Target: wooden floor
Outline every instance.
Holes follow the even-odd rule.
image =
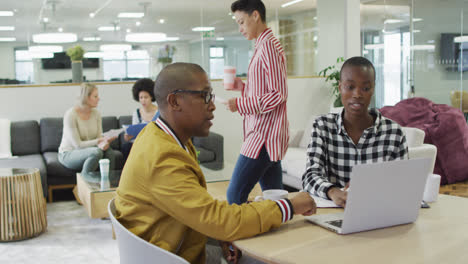
[[[457,196],[464,197],[468,198],[468,179],[467,181],[454,184],[446,185],[441,186],[439,192],[440,194],[444,194]]]

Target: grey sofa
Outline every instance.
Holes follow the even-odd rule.
[[[0,168],[38,168],[40,171],[44,197],[48,198],[49,202],[53,201],[53,190],[57,189],[72,188],[76,183],[76,171],[64,167],[58,160],[58,148],[61,142],[63,127],[63,118],[42,118],[39,123],[36,121],[20,121],[11,123],[11,144],[12,154],[17,157],[10,159],[0,159]],[[194,138],[193,141],[196,148],[200,151],[199,158],[201,165],[214,170],[223,169],[223,137],[211,131],[209,136],[205,138]],[[103,131],[122,127],[122,124],[131,124],[131,116],[122,116],[118,119],[113,116],[102,117]],[[115,151],[116,161],[115,169],[122,169],[124,164],[123,156],[119,149],[123,143],[122,135],[119,140],[112,142],[111,147]]]

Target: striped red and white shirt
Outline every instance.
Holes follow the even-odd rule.
[[[256,40],[254,54],[249,65],[247,81],[242,92],[242,97],[236,99],[238,111],[244,118],[243,122],[244,140],[240,153],[247,157],[257,159],[263,145],[265,145],[266,149],[271,161],[277,161],[282,160],[288,148],[289,134],[289,126],[287,115],[286,101],[288,96],[287,81],[286,60],[284,52],[279,42],[274,36],[271,29],[267,28]]]

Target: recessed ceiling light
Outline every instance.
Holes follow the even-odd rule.
[[[63,28],[61,27],[59,27],[58,30],[58,32],[63,32]]]
[[[133,33],[131,34],[127,34],[125,38],[127,42],[136,42],[140,43],[151,42],[160,42],[166,40],[166,34],[162,33]]]
[[[16,38],[14,37],[0,37],[0,42],[11,42],[16,41]]]
[[[100,26],[102,27],[98,27],[98,31],[116,31],[120,30],[120,28],[118,25],[117,27],[111,26]]]
[[[301,2],[304,0],[295,0],[291,1],[281,5],[282,8],[295,4],[299,2]]]
[[[13,16],[14,14],[14,12],[12,11],[0,11],[0,16]]]
[[[131,45],[125,44],[107,44],[105,45],[101,45],[100,48],[101,51],[128,51],[132,49]]]
[[[414,30],[413,29],[413,33],[420,33],[422,31],[420,30],[416,30],[418,29]]]
[[[122,12],[118,14],[118,18],[140,18],[144,17],[144,13],[140,12]]]
[[[83,37],[83,41],[99,41],[102,39],[99,37]]]
[[[51,53],[59,52],[63,52],[63,48],[62,46],[54,45],[44,45],[40,46],[31,46],[28,48],[29,52],[33,53],[38,52],[43,52],[41,53],[48,52],[53,52]]]
[[[43,33],[41,34],[35,34],[31,37],[33,37],[33,42],[38,43],[69,43],[76,42],[77,40],[77,35],[73,33]]]
[[[210,31],[215,30],[215,27],[195,27],[191,29],[193,30],[191,31],[199,32]]]
[[[49,18],[45,17],[43,18],[43,22],[47,23],[48,21],[49,23]]]
[[[95,13],[90,13],[89,16],[90,18],[94,18],[95,17]]]
[[[231,16],[233,17],[231,18],[235,20],[235,16]]]
[[[13,26],[0,26],[0,31],[14,31],[15,29],[15,27]]]
[[[129,28],[125,30],[127,31],[125,32],[130,33],[131,31],[131,29]]]
[[[414,50],[423,50],[434,51],[435,49],[435,45],[415,45],[411,46],[411,49]]]
[[[224,41],[224,37],[217,37],[216,40],[219,41]]]
[[[176,41],[180,39],[179,37],[166,37],[165,41]]]
[[[379,49],[383,49],[384,48],[384,44],[366,44],[368,45],[364,45],[364,49],[369,50]]]
[[[160,19],[159,22],[160,24],[164,24],[165,22],[165,20],[164,19]]]
[[[136,21],[135,25],[136,23],[136,26],[140,26],[141,24],[141,22],[140,21]]]
[[[457,36],[459,37],[455,37],[454,40],[455,43],[461,43],[468,42],[468,36]]]
[[[392,24],[404,22],[402,20],[398,19],[386,19],[384,22],[384,24]]]
[[[412,22],[413,21],[414,22],[418,22],[424,20],[421,18],[413,18]]]

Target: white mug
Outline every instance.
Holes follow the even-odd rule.
[[[267,190],[263,191],[263,196],[257,196],[255,199],[255,201],[268,200],[272,200],[274,201],[286,198],[288,197],[288,191],[280,189],[269,189],[271,190]]]
[[[225,66],[224,69],[224,77],[223,82],[225,90],[226,89],[233,89],[234,87],[234,81],[236,74],[236,68],[232,66]]]

